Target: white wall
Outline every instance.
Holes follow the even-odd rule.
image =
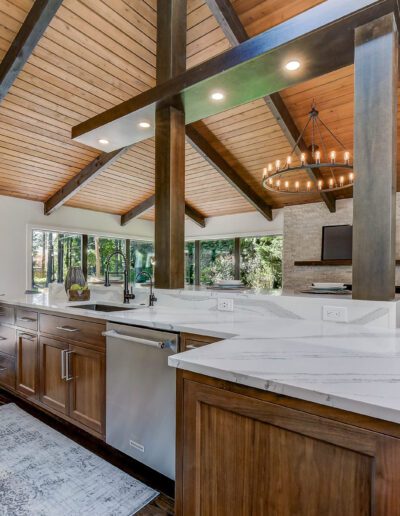
[[[44,216],[43,211],[43,203],[30,201],[10,197],[0,196],[0,294],[5,293],[9,295],[21,295],[27,287],[27,255],[29,251],[30,231],[33,227],[44,229],[51,229],[102,235],[107,235],[126,238],[152,240],[154,231],[154,225],[151,221],[136,220],[124,227],[120,226],[120,216],[73,208],[63,207],[50,216]]]
[[[201,228],[188,219],[186,222],[185,233],[185,239],[190,240],[210,238],[210,239],[246,236],[260,236],[276,234],[282,234],[284,222],[283,217],[283,210],[273,210],[273,220],[269,221],[258,212],[253,212],[215,217],[206,219],[206,228]]]

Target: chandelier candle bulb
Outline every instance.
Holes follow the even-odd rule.
[[[346,165],[349,165],[350,158],[350,154],[347,150],[345,153],[344,151],[344,160]]]
[[[310,191],[311,187],[311,182],[309,181],[307,181],[306,186],[308,192]]]
[[[290,167],[290,166],[292,162],[292,157],[290,156],[288,156],[286,162],[288,167]]]
[[[267,172],[267,168],[264,168],[263,171],[263,179],[265,180],[267,178],[268,174]]]
[[[276,170],[279,171],[281,165],[281,161],[280,160],[276,160],[275,165]]]
[[[318,189],[321,190],[322,190],[322,186],[323,184],[322,180],[319,180],[318,183]]]
[[[278,190],[279,190],[281,182],[282,181],[278,180],[276,182],[276,186]]]
[[[321,157],[321,153],[320,151],[316,151],[315,154],[315,160],[317,164],[320,164]]]
[[[273,171],[273,167],[272,163],[269,163],[267,168],[268,172],[268,174],[272,173]]]
[[[345,177],[341,176],[340,175],[339,182],[340,187],[343,187],[344,183],[344,178]]]
[[[331,151],[330,155],[331,163],[333,163],[334,165],[336,158],[336,153],[335,151]]]
[[[329,188],[333,188],[333,184],[334,184],[332,177],[329,181]]]
[[[299,190],[299,181],[296,181],[295,184],[295,188],[298,193]]]
[[[300,157],[301,165],[304,166],[306,160],[306,156],[305,153],[301,153]]]
[[[349,179],[350,183],[353,183],[354,179],[354,174],[352,173],[349,174]]]
[[[285,181],[285,189],[288,190],[289,188],[289,181]]]

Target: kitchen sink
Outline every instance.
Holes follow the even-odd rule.
[[[80,305],[68,306],[71,308],[75,308],[94,311],[105,312],[124,311],[129,310],[133,310],[139,308],[136,306],[121,306],[102,304],[96,303],[91,304]]]

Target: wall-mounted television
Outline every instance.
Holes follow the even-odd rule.
[[[348,260],[352,259],[352,225],[335,225],[333,226],[323,226],[322,231],[322,260]]]

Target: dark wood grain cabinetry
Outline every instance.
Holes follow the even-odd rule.
[[[16,369],[17,375],[16,390],[29,397],[38,397],[39,393],[38,345],[38,339],[37,335],[24,332],[25,331],[17,331],[17,365]]]
[[[177,427],[177,516],[223,516],[233,514],[240,516],[256,515],[303,516],[361,516],[373,514],[377,516],[399,516],[398,490],[400,483],[400,433],[397,425],[276,395],[178,370]]]
[[[43,409],[69,421],[99,437],[104,438],[105,432],[105,338],[101,335],[105,328],[105,323],[79,318],[56,315],[18,307],[14,308],[7,305],[0,305],[0,387],[12,390],[16,394],[30,401]]]
[[[181,352],[186,351],[207,345],[221,340],[220,338],[205,336],[194,334],[185,333],[181,333],[180,342]]]

